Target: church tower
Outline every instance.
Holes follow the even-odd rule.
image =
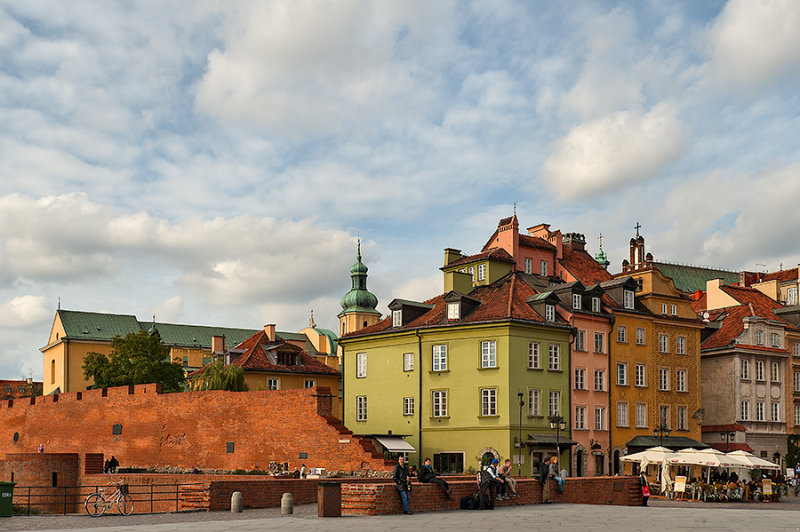
[[[378,302],[377,297],[367,290],[367,273],[368,269],[362,262],[359,238],[357,250],[357,260],[350,270],[352,283],[350,291],[341,299],[342,311],[338,314],[339,320],[339,335],[342,336],[349,332],[354,332],[374,324],[380,320],[381,314],[376,309]]]

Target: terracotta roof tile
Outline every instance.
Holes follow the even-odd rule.
[[[586,285],[603,282],[612,279],[612,275],[585,251],[572,249],[567,246],[563,246],[563,257],[560,264],[565,268],[577,279]]]
[[[318,361],[311,355],[307,353],[301,348],[295,346],[280,338],[276,341],[272,342],[268,339],[264,330],[260,330],[249,338],[239,344],[235,348],[246,350],[232,363],[246,370],[287,372],[298,373],[339,374],[338,371]],[[298,365],[275,364],[271,363],[267,350],[272,347],[281,352],[291,352],[298,355]]]
[[[467,295],[482,302],[470,314],[460,320],[450,321],[446,319],[446,306],[443,294],[424,302],[434,307],[416,319],[395,330],[409,330],[446,325],[451,323],[455,325],[499,321],[513,319],[529,321],[544,322],[544,319],[527,304],[527,298],[538,293],[530,285],[517,279],[522,274],[518,272],[512,272],[491,284],[477,287]],[[373,325],[351,333],[345,334],[343,338],[347,338],[383,332],[391,329],[391,316]]]
[[[766,274],[762,277],[761,281],[764,282],[775,280],[779,282],[787,282],[799,279],[798,278],[798,268],[796,267],[791,269],[785,270],[779,270],[779,271]]]
[[[552,250],[556,250],[556,247],[547,241],[541,238],[527,235],[519,234],[519,245],[524,246],[542,249]]]

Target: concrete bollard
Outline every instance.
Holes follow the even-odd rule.
[[[283,493],[281,501],[281,515],[288,515],[293,514],[293,495],[290,493]]]
[[[243,501],[241,492],[236,491],[232,493],[231,500],[231,513],[241,513],[243,508]]]

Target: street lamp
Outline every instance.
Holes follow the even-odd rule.
[[[729,450],[729,444],[731,440],[735,440],[735,432],[731,432],[725,431],[720,433],[721,440],[726,442],[725,443],[725,452],[727,453]]]
[[[523,392],[518,392],[519,404],[520,409],[519,412],[519,439],[518,444],[519,448],[518,453],[518,476],[521,476],[521,462],[523,441],[522,440],[522,424],[523,408],[525,404]]]
[[[551,430],[555,430],[557,438],[557,455],[560,464],[560,431],[565,430],[566,426],[566,420],[562,416],[556,415],[549,418]]]
[[[658,437],[660,440],[660,446],[664,447],[663,446],[663,437],[669,436],[670,429],[662,424],[653,430],[654,437]]]

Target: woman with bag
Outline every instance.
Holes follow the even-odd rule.
[[[640,483],[642,492],[643,500],[643,506],[648,506],[648,500],[650,496],[650,491],[648,482],[645,474],[645,470],[641,470],[640,475]]]

